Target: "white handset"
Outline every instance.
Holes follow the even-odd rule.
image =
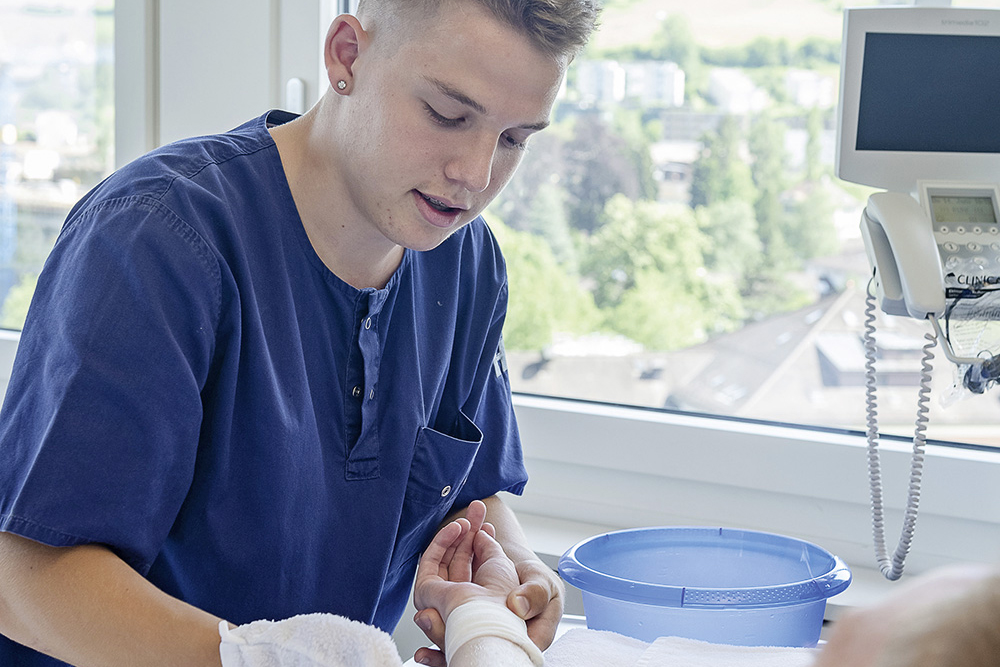
[[[945,311],[944,277],[941,259],[930,218],[915,198],[905,193],[883,192],[871,195],[861,220],[861,229],[869,261],[874,270],[875,295],[886,313],[936,321]],[[902,531],[896,548],[892,554],[888,553],[885,540],[875,392],[876,386],[875,368],[876,350],[874,336],[874,298],[868,293],[864,342],[866,353],[866,393],[868,432],[867,436],[874,542],[877,560],[884,576],[892,580],[900,578],[913,535],[920,495],[921,476],[923,465],[930,365],[932,342],[924,348],[923,369],[913,444],[910,481]]]
[[[871,195],[862,218],[861,229],[869,261],[875,269],[875,285],[882,309],[886,313],[923,319],[931,315],[943,316],[945,305],[944,279],[942,265],[931,222],[921,205],[909,193],[881,192]]]

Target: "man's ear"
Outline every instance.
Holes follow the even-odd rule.
[[[343,93],[349,92],[353,84],[354,65],[360,53],[368,47],[369,36],[355,16],[347,14],[336,17],[330,27],[325,42],[324,59],[329,82],[336,91]]]

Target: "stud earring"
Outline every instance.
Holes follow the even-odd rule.
[[[342,91],[346,89],[347,85],[346,81],[342,80],[339,80],[336,85],[338,89]]]

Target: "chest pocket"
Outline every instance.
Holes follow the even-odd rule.
[[[440,523],[452,508],[469,475],[483,438],[482,431],[465,415],[460,413],[454,434],[447,434],[428,427],[421,428],[417,435],[413,459],[407,484],[394,560],[401,565],[422,550],[433,536]]]

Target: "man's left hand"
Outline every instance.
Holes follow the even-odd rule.
[[[541,650],[547,649],[554,639],[556,630],[563,614],[564,600],[564,585],[556,573],[536,557],[514,563],[521,585],[507,596],[507,607],[527,622],[528,635]]]

